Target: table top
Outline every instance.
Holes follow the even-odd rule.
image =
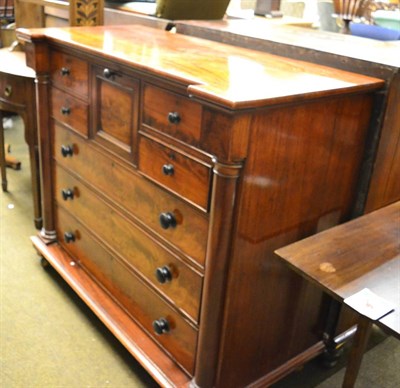
[[[249,39],[253,40],[255,45],[259,41],[269,41],[272,43],[314,50],[318,52],[332,54],[373,63],[377,63],[397,68],[400,68],[400,41],[382,41],[338,33],[317,30],[291,25],[279,25],[264,18],[258,18],[247,20],[238,20],[228,19],[211,21],[199,20],[177,21],[177,28],[178,32],[184,31],[194,36],[214,38],[220,34],[216,39],[221,39],[227,41],[226,37],[229,35],[236,41],[241,39],[245,41]]]
[[[118,26],[78,27],[52,28],[31,30],[17,29],[17,35],[20,39],[38,41],[46,39],[50,42],[61,43],[67,47],[73,48],[126,64],[130,67],[187,85],[187,93],[196,98],[212,102],[231,109],[245,109],[269,106],[284,103],[301,101],[323,97],[378,89],[384,85],[382,80],[324,66],[212,41],[169,32],[138,25],[128,26]]]
[[[288,263],[290,267],[302,276],[320,287],[330,295],[342,301],[367,287],[378,296],[395,305],[395,310],[381,319],[377,323],[389,330],[392,335],[400,338],[400,201],[386,207],[353,220],[277,250],[276,254]]]
[[[0,72],[27,78],[35,78],[35,71],[26,65],[26,57],[24,52],[20,51],[14,51],[10,52],[8,48],[2,48],[0,51]]]

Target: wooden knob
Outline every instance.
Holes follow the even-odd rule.
[[[159,318],[153,322],[153,326],[154,330],[157,335],[161,335],[169,332],[170,330],[170,326],[168,322],[165,318]]]
[[[176,219],[173,213],[169,212],[164,212],[160,214],[159,218],[160,224],[163,229],[167,229],[171,227],[175,227],[177,224]]]
[[[69,115],[71,113],[71,109],[68,107],[62,107],[61,110],[62,115]]]
[[[162,167],[162,171],[164,175],[169,176],[173,175],[174,173],[174,166],[171,164],[164,164]]]
[[[68,157],[68,156],[72,157],[73,155],[73,146],[71,145],[62,145],[61,148],[61,153],[63,157]]]
[[[115,72],[114,72],[108,68],[105,68],[103,71],[103,76],[108,79],[112,78],[115,74]]]
[[[68,76],[70,73],[70,69],[66,67],[62,67],[60,71],[60,74],[63,76]]]
[[[72,200],[74,197],[74,193],[72,189],[66,188],[67,189],[62,189],[62,191],[61,193],[64,201],[67,201],[68,199]]]
[[[64,235],[64,239],[66,243],[70,243],[75,241],[75,234],[71,232],[65,232]]]
[[[168,121],[172,124],[178,124],[181,120],[181,118],[178,112],[169,112],[168,115]]]
[[[172,280],[172,274],[169,267],[168,266],[164,266],[156,269],[156,277],[159,283],[163,284]]]

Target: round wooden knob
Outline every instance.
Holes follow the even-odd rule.
[[[167,229],[171,227],[175,227],[177,224],[176,219],[173,213],[169,212],[164,212],[160,214],[159,218],[160,224],[163,229]]]
[[[70,73],[70,69],[66,67],[62,67],[60,71],[60,74],[63,76],[68,76]]]
[[[157,268],[155,273],[156,275],[156,277],[159,283],[163,284],[172,280],[172,274],[169,267],[168,266],[165,266]]]
[[[108,68],[105,68],[103,71],[103,76],[108,79],[112,78],[115,74],[115,72],[114,72]]]
[[[61,148],[61,153],[63,157],[68,157],[68,156],[72,157],[73,155],[73,146],[71,145],[62,145]]]
[[[64,239],[66,243],[70,243],[75,241],[75,234],[71,232],[65,232],[64,235]]]
[[[169,112],[168,115],[168,121],[172,124],[178,124],[181,120],[181,118],[178,112]]]
[[[161,335],[169,332],[170,330],[170,326],[168,322],[165,318],[159,318],[153,322],[153,326],[154,330],[157,335]]]
[[[164,164],[162,167],[162,171],[164,175],[169,176],[173,175],[174,173],[174,166],[171,164]]]
[[[74,197],[74,193],[72,189],[66,188],[67,189],[62,189],[61,193],[64,201],[67,201],[68,199],[72,200]]]
[[[71,109],[68,107],[62,107],[61,110],[61,114],[64,115],[69,115],[71,113]]]

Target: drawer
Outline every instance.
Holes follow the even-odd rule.
[[[177,249],[203,266],[205,261],[208,228],[208,216],[153,184],[130,168],[116,162],[106,153],[89,146],[90,142],[84,140],[67,130],[56,125],[54,139],[55,148],[54,153],[58,163],[78,174],[86,181],[93,185],[101,192],[120,206],[128,211],[167,242],[174,245]],[[160,214],[169,212],[175,213],[177,220],[177,226],[166,229],[162,227],[159,220]],[[60,150],[62,146],[67,147],[72,145],[76,152],[73,157],[62,157]]]
[[[74,56],[57,51],[53,51],[51,54],[50,74],[53,85],[56,85],[60,88],[68,91],[86,99],[88,98],[88,79],[89,67],[87,62]]]
[[[94,238],[89,231],[64,210],[60,208],[56,210],[57,218],[57,232],[60,237],[60,243],[79,263],[107,289],[110,293],[150,335],[160,345],[189,373],[193,375],[194,360],[197,338],[197,330],[153,291],[148,287]],[[157,324],[157,328],[162,328],[166,321],[170,331],[158,335],[153,326]],[[62,237],[66,231],[74,235],[76,240],[67,242]]]
[[[152,128],[193,145],[198,145],[201,134],[202,106],[186,97],[176,94],[149,84],[145,84],[143,92],[143,112],[142,123]]]
[[[26,91],[27,85],[29,83],[33,84],[33,80],[29,78],[24,78],[7,74],[1,73],[0,71],[0,99],[8,103],[21,105],[25,105],[27,98],[32,95]]]
[[[163,145],[157,142],[142,136],[139,142],[139,170],[145,175],[154,181],[197,206],[206,211],[208,210],[209,192],[211,181],[211,166],[199,161],[193,159],[169,147]]]
[[[202,276],[166,250],[152,238],[117,212],[111,208],[83,184],[60,167],[55,169],[55,190],[56,200],[66,209],[77,218],[96,235],[122,257],[128,264],[142,275],[155,287],[175,304],[179,310],[190,316],[197,322],[199,313],[199,307],[202,284]],[[170,275],[168,280],[167,270]],[[67,193],[73,193],[72,197]]]
[[[110,150],[136,165],[136,142],[138,122],[140,84],[138,80],[113,68],[111,63],[110,67],[103,68],[95,66],[92,67],[92,109],[93,115],[92,132],[95,140]]]
[[[54,119],[68,126],[82,134],[86,137],[88,136],[88,104],[87,104],[80,100],[53,87],[51,94],[52,108],[51,108]]]

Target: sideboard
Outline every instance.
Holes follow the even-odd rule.
[[[282,265],[272,252],[280,247],[348,220],[354,204],[371,111],[376,93],[384,86],[383,80],[305,62],[141,26],[105,26],[17,30],[18,39],[24,40],[28,64],[36,71],[44,227],[32,240],[40,255],[53,266],[161,386],[235,387],[268,385],[322,351],[324,294]]]

